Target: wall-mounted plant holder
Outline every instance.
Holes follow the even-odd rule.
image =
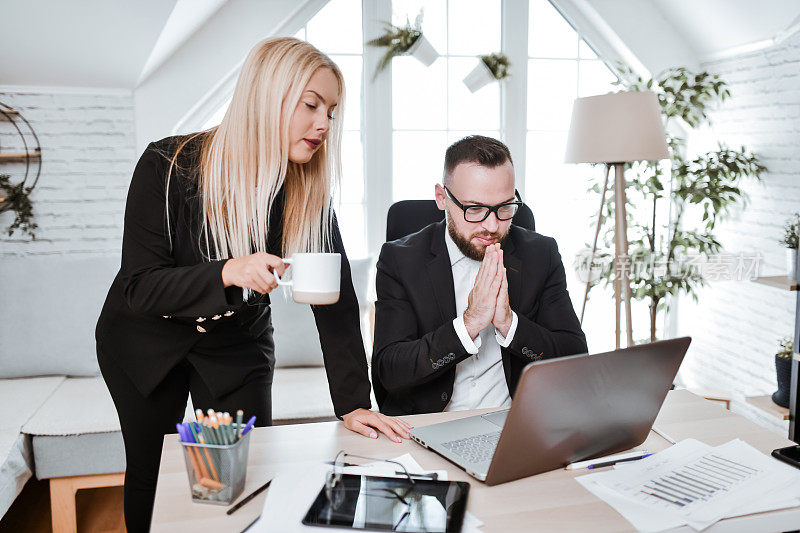
[[[492,82],[496,80],[495,79],[492,73],[484,63],[483,61],[480,61],[475,67],[463,80],[463,82],[472,93],[473,93]]]
[[[505,54],[498,53],[479,56],[478,64],[475,67],[462,81],[472,93],[494,81],[500,81],[506,78],[510,75],[509,71],[510,63],[508,58]]]
[[[438,52],[436,50],[423,34],[420,34],[405,54],[415,57],[417,59],[427,67],[431,66],[439,56]]]
[[[384,22],[386,29],[385,33],[379,37],[366,42],[366,45],[385,48],[386,51],[376,67],[375,76],[389,66],[393,58],[402,55],[409,55],[416,58],[426,66],[430,66],[440,56],[423,34],[421,27],[423,14],[421,10],[412,26],[408,18],[405,26],[397,26],[389,22]]]
[[[10,211],[15,212],[15,219],[7,229],[9,236],[19,229],[33,237],[37,226],[33,221],[33,213],[30,195],[37,183],[41,173],[41,147],[36,133],[30,124],[19,111],[0,101],[0,124],[2,131],[9,134],[10,139],[0,146],[0,214]]]

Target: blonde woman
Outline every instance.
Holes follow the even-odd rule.
[[[378,430],[396,442],[409,437],[407,423],[370,411],[370,386],[359,324],[358,306],[341,237],[331,205],[332,188],[338,181],[344,83],[339,67],[310,44],[291,38],[274,38],[259,42],[246,58],[229,108],[219,127],[187,136],[167,138],[149,145],[135,168],[127,199],[120,270],[111,287],[96,328],[98,362],[118,411],[126,451],[125,514],[128,531],[146,531],[149,527],[163,437],[181,420],[189,393],[195,407],[257,415],[257,425],[271,425],[271,383],[275,359],[268,295],[285,269],[281,258],[296,252],[334,251],[342,254],[341,295],[337,304],[313,307],[335,411],[347,428],[376,439]]]

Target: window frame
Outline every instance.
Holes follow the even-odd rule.
[[[365,45],[363,50],[362,87],[361,140],[363,152],[365,228],[366,248],[369,255],[376,256],[385,240],[386,214],[393,201],[393,174],[392,69],[388,68],[373,78],[375,67],[383,53],[382,49]],[[502,83],[500,89],[500,139],[509,146],[514,159],[516,186],[524,196],[526,187],[527,97],[528,73],[528,27],[529,0],[501,0],[501,49],[511,60],[513,74]],[[645,68],[592,10],[581,9],[574,0],[548,0],[596,53],[601,60],[611,61],[624,60],[639,74],[649,75]],[[222,79],[176,124],[173,133],[199,130],[231,96],[243,59]],[[382,34],[385,29],[381,21],[392,20],[392,0],[362,0],[362,37],[365,42]],[[329,0],[309,0],[276,31],[275,35],[294,35],[327,4]]]

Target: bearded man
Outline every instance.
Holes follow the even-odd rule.
[[[509,149],[499,140],[476,135],[463,138],[446,149],[443,182],[435,185],[436,206],[445,212],[445,219],[408,236],[384,244],[377,265],[377,293],[372,375],[376,398],[383,414],[398,415],[509,406],[524,366],[532,361],[587,352],[587,344],[567,291],[565,271],[554,239],[512,224],[511,220],[523,202],[515,189],[514,167]]]

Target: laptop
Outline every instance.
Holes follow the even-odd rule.
[[[452,462],[488,485],[495,485],[563,467],[570,463],[630,449],[644,442],[671,386],[691,341],[687,336],[593,355],[585,354],[533,362],[523,370],[511,408],[412,429],[412,439]]]

